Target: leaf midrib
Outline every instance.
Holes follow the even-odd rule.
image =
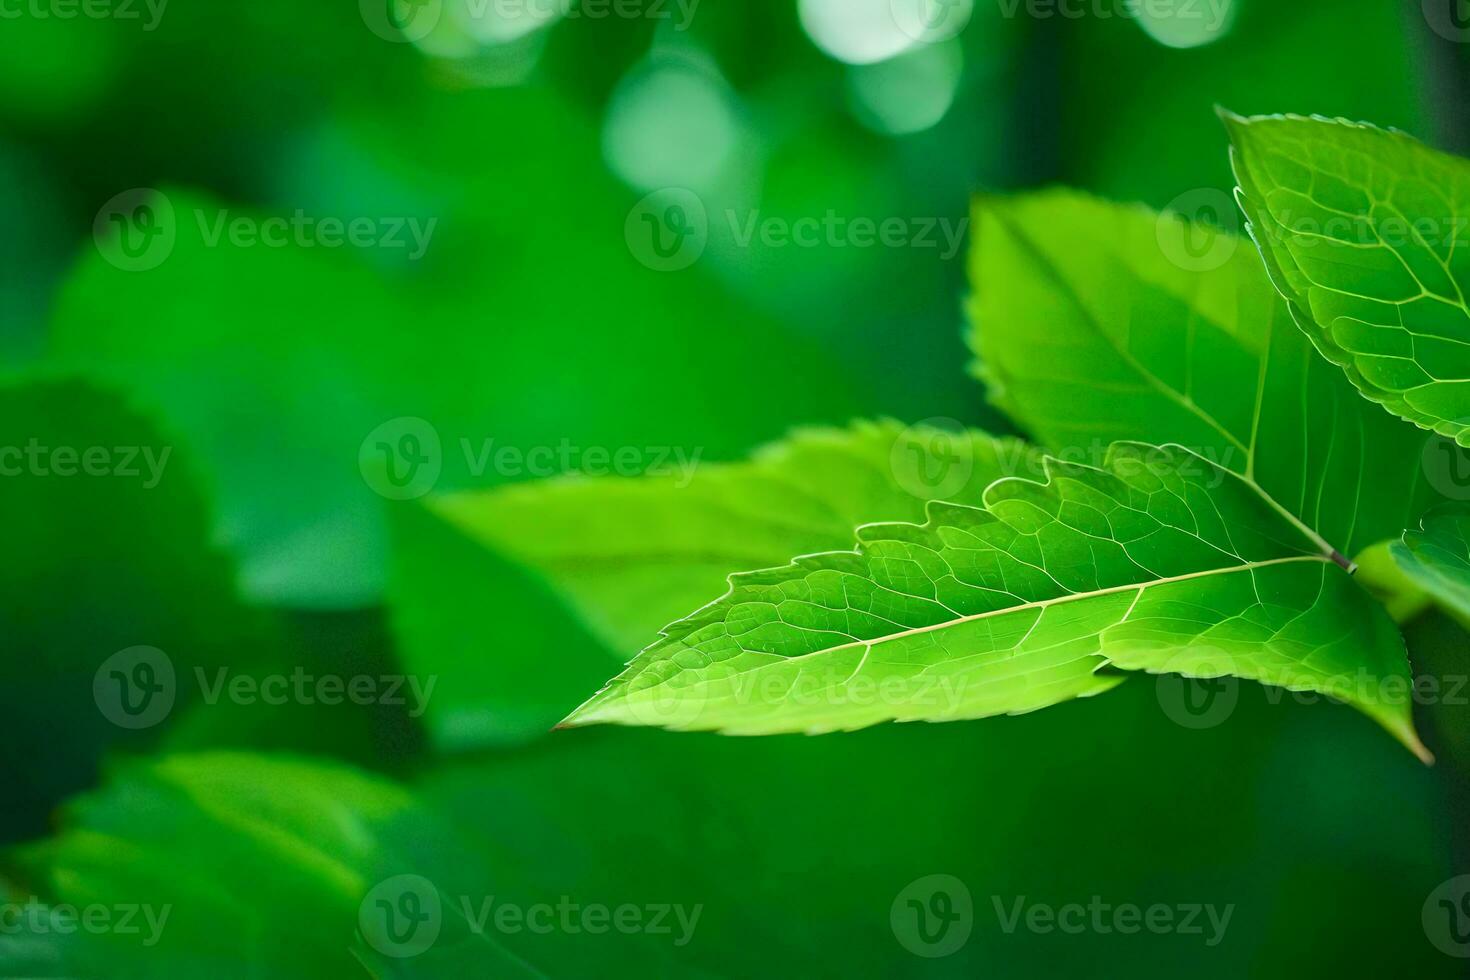
[[[941,630],[984,619],[1100,597],[1136,591],[1141,595],[1150,588],[1215,575],[1229,574],[1285,564],[1303,562],[1334,563],[1330,557],[1317,555],[1297,555],[1205,570],[1084,592],[1079,592],[972,614],[921,627],[916,627],[866,640],[858,640],[792,657],[781,657],[741,673],[749,673],[769,667],[785,665],[814,657],[831,655],[848,649],[867,648],[899,639]],[[1120,623],[1132,614],[1131,608]]]
[[[991,214],[1045,271],[1046,275],[1065,290],[1084,320],[1101,340],[1142,377],[1149,386],[1212,429],[1249,457],[1251,449],[1187,394],[1178,390],[1163,380],[1107,332],[1084,304],[1080,302],[1073,284],[1044,250],[1016,223],[997,209]],[[1231,336],[1237,336],[1220,324],[1212,323],[1216,328]],[[1136,277],[1138,271],[1129,269]]]

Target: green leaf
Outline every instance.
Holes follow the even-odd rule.
[[[94,781],[100,758],[108,747],[149,745],[197,699],[192,670],[242,664],[241,650],[250,651],[249,661],[280,646],[274,616],[241,605],[234,590],[234,567],[211,539],[209,512],[191,459],[170,432],[142,414],[120,394],[72,378],[46,377],[0,385],[0,513],[6,514],[5,561],[0,564],[0,631],[9,652],[0,708],[11,733],[46,732],[46,737],[0,739],[0,766],[7,775],[0,839],[41,830],[55,804]],[[125,666],[112,658],[146,646],[167,660],[175,685],[159,674],[160,711],[123,718],[106,674]]]
[[[639,264],[624,234],[630,193],[606,173],[589,173],[583,161],[600,158],[600,126],[574,102],[548,89],[447,91],[407,79],[413,100],[338,119],[286,156],[283,183],[270,194],[284,212],[263,214],[196,190],[167,186],[153,200],[172,205],[156,269],[118,269],[112,242],[80,253],[54,304],[47,361],[114,384],[162,418],[194,453],[219,497],[216,530],[239,554],[242,586],[251,599],[295,608],[356,609],[381,601],[388,563],[386,510],[398,504],[361,465],[359,449],[383,425],[421,418],[438,434],[422,478],[441,492],[483,487],[526,475],[525,458],[566,445],[581,450],[675,445],[733,454],[794,419],[847,418],[860,409],[851,368],[810,336],[741,304],[703,273],[664,275]],[[421,261],[409,262],[416,237],[400,224],[394,248],[329,247],[313,238],[276,242],[275,222],[295,223],[297,205],[308,221],[415,218],[427,239]],[[777,385],[739,413],[727,409],[749,393],[749,379],[768,367],[775,350],[795,383]],[[547,257],[576,256],[580,288],[561,288],[565,270]],[[485,446],[520,450],[523,462],[504,473]],[[530,195],[526,189],[571,184],[577,194]],[[596,321],[608,328],[567,337],[568,325]],[[523,136],[517,153],[501,153],[504,132]],[[267,221],[267,241],[236,236]],[[705,310],[700,331],[687,329],[693,309]]]
[[[983,199],[976,205],[971,342],[980,359],[977,370],[998,405],[1048,449],[1074,459],[1096,460],[1115,439],[1179,443],[1246,478],[1306,527],[1347,556],[1393,538],[1447,493],[1459,491],[1455,476],[1467,455],[1363,400],[1337,369],[1318,356],[1270,285],[1249,243],[1233,235],[1140,207],[1113,205],[1070,191],[1053,191],[1007,200]]]
[[[849,430],[799,429],[789,440],[759,449],[750,462],[707,466],[679,475],[632,480],[572,478],[436,499],[431,507],[469,536],[541,571],[567,594],[603,638],[617,649],[645,640],[650,619],[663,624],[701,601],[732,572],[783,563],[793,555],[850,544],[853,527],[868,522],[918,519],[931,499],[979,502],[985,488],[1001,477],[1040,472],[1039,456],[1019,441],[923,424],[906,428],[893,421],[855,423]]]
[[[727,595],[671,627],[606,688],[567,719],[573,725],[610,722],[748,734],[848,730],[889,719],[942,721],[1022,712],[1105,691],[1119,681],[1104,666],[1206,677],[1235,675],[1294,690],[1325,692],[1352,702],[1422,756],[1405,700],[1392,703],[1374,690],[1381,681],[1408,677],[1402,640],[1386,614],[1361,591],[1316,538],[1272,505],[1255,486],[1183,448],[1117,444],[1101,469],[1049,460],[1044,483],[1005,478],[985,490],[983,506],[931,502],[928,523],[872,525],[859,529],[859,550],[802,557],[786,567],[731,576]]]
[[[1405,624],[1415,619],[1433,605],[1433,597],[1405,572],[1393,555],[1392,550],[1399,542],[1391,541],[1375,545],[1361,552],[1355,559],[1354,577],[1360,586],[1384,606],[1396,623]]]
[[[35,938],[70,970],[114,977],[196,976],[351,977],[383,974],[401,959],[389,975],[415,977],[462,976],[451,965],[485,976],[529,977],[538,975],[482,930],[470,929],[459,905],[446,896],[486,889],[487,869],[467,866],[461,842],[434,812],[401,787],[333,764],[231,753],[171,756],[126,766],[102,792],[75,800],[65,811],[59,835],[15,855],[40,892],[59,905],[116,907],[120,902],[139,907],[135,930],[49,932]],[[376,928],[377,899],[402,898],[403,887],[424,889],[422,908],[438,908],[433,918],[397,938]],[[407,944],[432,934],[432,943],[412,959]]]
[[[841,738],[738,739],[608,727],[563,733],[530,751],[466,757],[427,773],[410,791],[297,760],[214,755],[128,766],[102,793],[66,811],[62,839],[87,828],[105,836],[107,876],[39,873],[15,896],[111,905],[177,899],[158,945],[140,953],[136,936],[98,949],[110,959],[89,969],[41,953],[88,939],[43,934],[14,951],[0,934],[0,973],[36,976],[184,978],[349,977],[360,975],[345,958],[320,959],[327,935],[350,946],[359,907],[317,897],[310,873],[282,900],[294,863],[258,841],[267,834],[252,813],[289,836],[298,828],[335,855],[346,836],[362,851],[411,852],[382,872],[428,877],[453,907],[543,904],[703,906],[689,943],[673,913],[666,933],[572,930],[490,933],[547,976],[754,977],[774,960],[787,976],[901,975],[916,959],[889,914],[895,898],[910,882],[941,869],[974,889],[976,937],[944,962],[946,975],[1033,975],[1056,960],[1056,936],[1020,933],[1000,945],[977,941],[991,919],[989,895],[1025,895],[1040,880],[1056,895],[1103,895],[1141,905],[1205,884],[1243,909],[1268,906],[1274,895],[1334,893],[1337,904],[1307,903],[1286,934],[1268,917],[1235,914],[1226,941],[1213,949],[1225,970],[1246,971],[1262,950],[1309,971],[1303,936],[1329,949],[1345,923],[1378,939],[1358,954],[1378,965],[1408,956],[1417,976],[1443,976],[1415,918],[1391,915],[1443,881],[1449,828],[1435,813],[1436,780],[1356,716],[1244,691],[1228,723],[1210,729],[1183,729],[1160,710],[1156,685],[1145,681],[1063,712],[1041,712],[1003,724],[883,726]],[[1199,959],[1200,937],[1167,947],[1140,946],[1124,935],[1077,935],[1068,963],[1104,963],[1115,975],[1177,975]],[[203,864],[226,908],[165,889],[174,864],[147,876],[149,862],[192,863],[199,838],[240,859],[212,856]],[[1129,812],[1169,812],[1175,818],[1097,846],[1098,799],[1127,799]],[[1296,785],[1303,805],[1265,808],[1240,786]],[[396,961],[406,976],[471,947],[436,944],[428,952]],[[214,958],[184,931],[205,925],[221,935]],[[199,809],[198,795],[211,810],[203,818],[171,821],[159,811]],[[874,773],[897,773],[923,793],[900,793]],[[502,976],[482,960],[448,977]],[[872,846],[875,826],[905,826],[881,847]],[[286,817],[273,797],[295,798],[302,818]],[[178,853],[154,841],[178,828]],[[312,927],[324,935],[288,947]],[[864,820],[833,820],[833,813],[862,813]]]
[[[1403,133],[1344,120],[1279,116],[1245,118],[1223,113],[1233,141],[1239,197],[1276,286],[1289,301],[1297,321],[1327,358],[1341,367],[1364,395],[1417,425],[1470,445],[1470,305],[1470,162],[1431,149]]]
[[[757,452],[750,462],[701,466],[686,472],[635,480],[570,478],[426,499],[420,506],[403,509],[394,524],[395,556],[390,588],[395,630],[404,661],[414,673],[442,677],[427,717],[439,745],[457,748],[542,734],[660,628],[719,593],[730,573],[781,565],[792,556],[849,547],[854,527],[875,521],[922,521],[927,500],[942,498],[979,503],[984,487],[1006,475],[1040,474],[1039,454],[1017,441],[926,425],[910,426],[884,421],[857,423],[845,430],[808,429]],[[467,620],[462,612],[472,606],[482,613]]]
[[[1400,568],[1415,582],[1463,621],[1470,621],[1470,507],[1460,504],[1439,507],[1426,514],[1419,528],[1406,530],[1401,541],[1392,543],[1391,551]]]

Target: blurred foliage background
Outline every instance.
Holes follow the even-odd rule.
[[[179,894],[177,914],[157,949],[109,948],[103,975],[329,976],[348,969],[357,902],[321,899],[250,821],[291,810],[300,839],[327,852],[341,814],[311,811],[292,776],[222,749],[332,759],[361,770],[334,792],[332,806],[403,793],[442,833],[409,823],[425,864],[467,892],[541,901],[704,903],[696,939],[682,949],[651,936],[512,936],[508,946],[547,975],[1029,976],[1046,969],[1089,975],[1453,975],[1460,967],[1424,939],[1424,896],[1467,863],[1456,787],[1346,712],[1277,702],[1249,690],[1226,725],[1191,731],[1166,718],[1151,682],[1028,717],[957,725],[885,727],[849,736],[739,740],[633,731],[529,732],[492,714],[532,702],[564,714],[633,651],[608,649],[541,589],[363,480],[358,453],[370,431],[400,416],[428,419],[449,445],[689,447],[706,461],[733,460],[795,427],[869,417],[944,418],[1004,430],[962,367],[963,250],[712,243],[693,267],[664,273],[641,263],[626,221],[647,193],[688,187],[717,215],[928,219],[963,229],[972,195],[1060,183],[1160,207],[1233,184],[1214,106],[1362,118],[1464,149],[1465,46],[1434,32],[1418,0],[1216,0],[1219,29],[1202,32],[1110,3],[958,3],[964,30],[923,44],[896,29],[890,0],[704,0],[688,8],[647,0],[610,17],[556,4],[221,4],[184,0],[67,18],[40,0],[0,20],[0,274],[0,443],[173,447],[163,481],[0,479],[8,530],[0,631],[6,642],[3,836],[15,849],[0,890],[50,900],[132,902]],[[98,717],[91,681],[106,657],[139,644],[165,649],[178,667],[389,673],[415,641],[469,662],[517,654],[528,667],[484,694],[486,738],[447,740],[401,709],[182,705],[164,726],[130,733]],[[1236,905],[1225,941],[1209,949],[1195,936],[1003,934],[989,896]],[[433,220],[426,251],[216,242],[192,215],[281,216]],[[958,876],[976,896],[976,935],[950,958],[910,955],[889,927],[889,904],[910,881],[935,872]],[[116,195],[140,187],[164,196],[179,219],[168,259],[142,272],[115,265],[93,226]],[[71,965],[49,934],[33,944],[5,934],[0,957],[11,976]],[[525,477],[475,469],[451,450],[435,489],[442,494]],[[58,823],[57,806],[102,784],[105,789]]]

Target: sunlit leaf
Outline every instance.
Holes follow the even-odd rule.
[[[613,722],[752,734],[858,728],[888,719],[941,721],[1027,711],[1106,690],[1118,681],[1104,666],[1211,677],[1232,674],[1295,690],[1327,691],[1355,704],[1420,754],[1406,702],[1382,698],[1377,683],[1408,676],[1402,641],[1391,621],[1316,538],[1270,504],[1252,484],[1181,448],[1117,444],[1102,469],[1050,461],[1046,483],[1003,479],[986,490],[984,507],[931,503],[927,524],[870,525],[859,529],[859,550],[811,556],[776,569],[733,576],[726,596],[672,626],[605,689],[567,719],[569,724]]]
[[[1340,366],[1364,395],[1417,425],[1470,445],[1470,251],[1470,162],[1433,150],[1402,133],[1346,121],[1288,116],[1245,118],[1224,114],[1232,138],[1240,198],[1276,286],[1288,300],[1297,321],[1327,358]]]

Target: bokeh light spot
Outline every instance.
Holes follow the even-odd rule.
[[[849,67],[848,88],[854,112],[863,123],[876,131],[892,135],[913,134],[930,128],[942,120],[953,104],[964,66],[963,49],[957,40],[951,40],[941,44],[925,45],[878,64]]]
[[[1225,37],[1233,27],[1236,17],[1237,0],[1151,0],[1133,7],[1135,18],[1142,29],[1161,44],[1173,48],[1187,49],[1211,44]]]
[[[645,190],[674,186],[705,189],[715,182],[736,149],[739,131],[733,98],[723,80],[713,70],[682,60],[672,60],[636,70],[620,84],[609,105],[603,135],[603,153],[611,170],[630,185]]]
[[[800,0],[799,13],[802,25],[813,42],[830,56],[850,64],[871,64],[891,58],[920,43],[922,38],[905,29],[895,9],[894,0]]]

